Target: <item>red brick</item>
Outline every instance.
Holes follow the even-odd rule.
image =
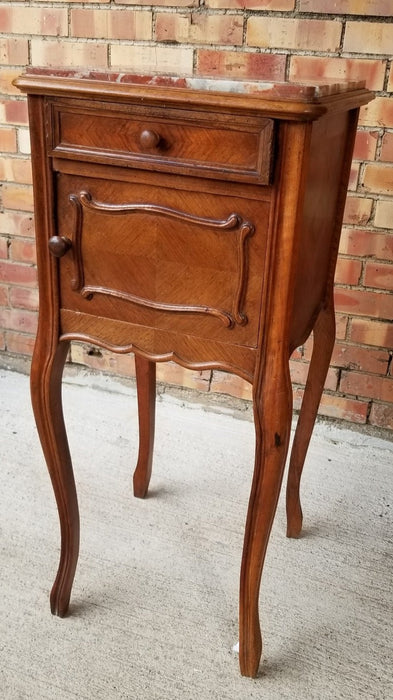
[[[71,10],[71,35],[75,37],[116,39],[131,40],[150,40],[152,37],[152,12],[128,10],[123,9],[119,10],[114,9],[110,10],[101,10],[77,9]]]
[[[360,109],[359,125],[373,128],[378,127],[382,127],[393,128],[393,100],[388,97],[377,97],[367,105]]]
[[[6,160],[4,156],[0,156],[0,181],[7,181],[8,179],[6,176],[6,169],[5,164]]]
[[[292,354],[291,356],[291,360],[302,360],[303,358],[303,346],[299,346],[301,347],[296,348]]]
[[[381,403],[377,403],[373,402],[370,413],[369,418],[369,424],[382,428],[393,430],[393,406],[390,404]]]
[[[25,286],[36,286],[37,282],[36,267],[7,262],[0,262],[0,282]]]
[[[361,262],[357,260],[353,260],[346,258],[338,258],[335,276],[335,281],[337,284],[350,285],[358,285],[362,271],[362,266]]]
[[[1,330],[0,331],[0,350],[4,350],[6,349],[5,332]]]
[[[4,236],[0,236],[0,259],[4,260],[8,259],[8,238]]]
[[[31,40],[31,44],[32,66],[53,66],[70,68],[74,67],[87,66],[91,68],[108,68],[108,49],[106,44],[101,44],[97,42],[90,42],[60,41],[51,40],[45,41],[37,38]]]
[[[347,331],[348,325],[348,318],[347,316],[336,313],[336,338],[342,340],[346,338]]]
[[[355,160],[372,160],[375,158],[377,142],[379,135],[377,131],[362,130],[357,132],[355,143],[353,156]]]
[[[386,17],[392,16],[392,9],[391,0],[341,0],[334,2],[327,0],[300,0],[299,7],[299,11],[304,12],[316,12],[338,14],[367,15],[383,16]]]
[[[393,402],[393,378],[389,377],[382,377],[371,374],[366,374],[355,372],[348,372],[344,371],[341,376],[340,385],[340,392],[347,393],[356,396],[372,398],[388,402]]]
[[[389,354],[388,350],[375,350],[355,345],[337,342],[334,348],[331,361],[332,366],[350,370],[356,370],[378,374],[382,375],[386,375],[389,359]]]
[[[34,221],[31,214],[21,214],[14,212],[5,212],[0,214],[0,233],[10,234],[14,236],[30,237],[34,237]]]
[[[293,55],[290,59],[290,69],[289,78],[294,81],[303,79],[318,80],[330,79],[341,80],[365,80],[368,88],[374,90],[383,90],[387,60],[333,57],[307,56],[302,56]]]
[[[375,232],[371,230],[355,229],[347,229],[343,228],[340,244],[340,253],[348,255],[361,256],[367,256],[387,260],[393,260],[393,235],[383,233]]]
[[[156,13],[155,36],[156,41],[168,41],[182,43],[218,43],[224,45],[241,45],[243,40],[243,17],[236,15],[222,15],[188,14]]]
[[[302,361],[290,360],[289,364],[291,380],[293,384],[305,385],[306,384],[309,367],[309,363]]]
[[[210,389],[211,393],[223,393],[237,398],[251,400],[252,398],[252,388],[250,384],[241,378],[222,371],[214,371]]]
[[[102,4],[108,4],[108,0],[83,0],[83,4],[87,4],[86,5],[90,3],[95,5]],[[59,4],[64,3],[62,4],[67,5],[71,3],[76,3],[81,4],[80,0],[56,0],[56,3]],[[46,2],[49,0],[36,0],[36,2]],[[122,4],[126,4],[126,0],[120,0]],[[138,4],[143,4],[142,2],[138,2]]]
[[[172,362],[157,363],[157,380],[160,382],[177,386],[182,386],[200,391],[206,392],[209,391],[211,374],[210,370],[198,371],[194,371],[188,370]]]
[[[135,364],[133,355],[119,355],[97,348],[91,346],[74,343],[71,348],[71,359],[73,363],[80,364],[102,371],[109,372],[124,376],[135,377]],[[211,371],[193,371],[187,370],[169,361],[169,363],[157,363],[157,381],[177,386],[183,386],[200,391],[208,391]]]
[[[36,333],[37,325],[37,313],[30,311],[18,309],[0,309],[0,327],[10,330],[14,330],[29,333]]]
[[[381,263],[367,262],[365,269],[364,286],[382,289],[388,289],[393,290],[393,265],[385,264]],[[393,298],[392,300],[392,306],[393,304]]]
[[[393,132],[386,132],[383,136],[380,156],[380,160],[385,161],[393,162]]]
[[[0,127],[0,150],[4,152],[12,153],[16,153],[17,149],[16,134],[16,129],[11,127]]]
[[[333,418],[350,421],[359,424],[365,424],[367,420],[368,408],[368,402],[324,393],[322,396],[317,414]],[[303,391],[301,388],[294,391],[294,408],[298,410],[300,408]]]
[[[224,75],[228,77],[283,80],[287,58],[283,47],[273,45],[267,48],[283,48],[282,53],[264,53],[249,51],[220,51],[209,48],[169,47],[120,43],[115,43],[109,48],[112,65],[129,66],[136,70],[168,72],[196,73],[200,75]],[[361,229],[370,219],[375,206],[375,225],[390,230],[393,219],[393,201],[389,200],[390,191],[379,189],[386,186],[383,178],[371,187],[371,175],[376,172],[375,163],[368,163],[373,167],[360,170],[367,176],[365,182],[372,192],[382,192],[385,198],[378,201],[369,197],[352,197],[346,212],[347,221],[358,228],[344,230],[340,250],[341,254],[355,257],[359,259],[339,258],[337,270],[338,284],[351,285],[358,284],[362,263],[365,267],[364,283],[376,285],[381,265],[370,259],[382,260],[382,268],[391,268],[385,263],[393,258],[393,234],[385,232]],[[352,292],[359,294],[363,310],[354,312],[364,314],[364,318],[348,319],[347,313],[353,313],[353,298],[359,302],[359,296],[347,299],[338,316],[337,330],[339,337],[346,338],[347,329],[353,343],[362,342],[354,340],[352,333],[368,340],[369,348],[341,343],[344,347],[333,356],[334,367],[356,369],[358,374],[365,372],[382,375],[388,352],[379,349],[375,339],[391,340],[387,347],[393,347],[390,329],[391,323],[370,319],[365,315],[371,312],[369,292],[381,307],[377,313],[386,313],[387,295],[369,290],[349,290],[337,289],[337,294]],[[8,266],[7,275],[15,268],[34,271],[34,282],[4,282],[0,289],[0,302],[10,303],[15,311],[34,310],[37,302],[37,293],[35,285],[35,269],[28,264],[34,260],[32,239],[33,231],[31,216],[19,214],[21,201],[17,200],[18,209],[0,212],[0,232],[11,238],[10,260],[0,265],[0,280],[4,274],[4,265]],[[374,89],[382,89],[382,76],[386,65],[385,54],[379,58],[342,58],[322,56],[294,56],[290,59],[291,78],[299,70],[299,76],[307,64],[314,69],[323,71],[321,77],[340,77],[345,65],[346,77],[365,77]],[[79,63],[93,67],[95,58],[103,59],[103,67],[107,66],[108,46],[98,42],[46,41],[47,33],[33,39],[32,46],[33,63],[43,63],[41,56],[56,64],[63,59],[66,66]],[[360,131],[356,142],[355,161],[372,161],[375,157],[380,128],[385,125],[393,130],[393,115],[388,98],[379,96],[369,109],[363,109],[361,121],[367,128]],[[107,39],[122,31],[125,24],[113,31],[118,14],[128,12],[123,8],[128,5],[132,15],[135,8],[146,6],[145,14],[150,16],[151,8],[147,0],[121,0],[111,3],[106,0],[87,1],[83,3],[72,0],[65,2],[59,0],[54,9],[71,13],[73,4],[73,28],[87,38],[99,36],[100,32],[84,32],[75,28],[75,18],[82,9],[86,14],[89,4],[93,13],[102,13],[113,25],[100,34]],[[228,14],[220,13],[220,17],[244,18],[240,11],[266,10],[265,15],[254,19],[272,22],[277,20],[282,28],[282,20],[295,20],[298,28],[300,19],[313,29],[318,20],[274,15],[274,11],[290,12],[295,9],[294,0],[207,0],[205,8],[236,11]],[[309,9],[305,9],[307,0],[297,0],[296,11],[322,13],[335,23],[334,29],[342,27],[341,19],[332,17],[332,13],[361,14],[378,14],[378,8],[384,0],[342,0],[339,10],[324,1],[320,10],[316,5],[323,0],[308,0]],[[320,412],[365,423],[370,403],[367,399],[361,401],[325,392]],[[10,100],[3,100],[0,106],[0,121],[10,126],[0,128],[0,137],[10,138],[9,147],[1,150],[10,153],[17,153],[17,143],[12,125],[27,125],[25,101],[19,98]],[[202,390],[209,391],[211,372],[206,372],[202,379],[199,373],[192,373],[167,363],[158,365],[161,379],[178,385],[187,384],[193,388],[200,382]],[[235,396],[251,395],[249,385],[236,377],[215,372],[212,381],[212,391],[220,391],[220,384],[225,384],[223,390]],[[31,353],[34,338],[30,333],[9,330],[3,339],[9,352]],[[107,354],[100,364],[110,371],[132,375],[133,367],[130,357]],[[5,66],[17,66],[26,63],[17,61],[15,44],[15,61],[10,61],[10,40],[0,37],[0,62]],[[392,162],[392,134],[388,131],[383,138],[379,165]],[[197,6],[196,0],[181,0],[176,4],[171,0],[157,0],[155,6],[176,9]],[[307,370],[307,361],[298,361],[291,365],[297,381],[304,381]],[[11,178],[9,169],[12,165],[9,158],[3,168],[6,184],[26,182],[14,172]],[[327,390],[334,392],[338,369],[330,368]],[[386,403],[374,403],[371,409],[370,423],[375,412],[375,424],[378,425],[377,410],[390,405]],[[36,0],[29,9],[47,9],[48,0]],[[355,189],[359,162],[352,168],[351,187]],[[89,356],[86,351],[86,363],[92,366],[100,361],[99,356]],[[299,351],[299,357],[307,358],[313,343],[305,343],[305,353]],[[26,49],[28,40],[22,36],[16,40],[21,42],[22,51]],[[44,44],[51,45],[48,54],[38,51]],[[95,54],[83,54],[81,46],[91,51],[94,45]],[[72,55],[64,50],[55,56],[58,46],[65,46]],[[24,8],[24,3],[15,1],[11,7]],[[6,189],[6,204],[10,204],[10,191]],[[326,35],[319,33],[320,43],[325,41]],[[16,265],[15,260],[25,260],[26,264]],[[305,40],[316,41],[312,33]],[[290,36],[299,42],[299,34]],[[381,279],[379,288],[384,289],[385,285]],[[219,43],[224,44],[228,38],[224,37]],[[318,50],[330,51],[318,45]],[[76,51],[82,52],[76,61]],[[108,12],[109,3],[115,8]],[[81,60],[92,55],[92,60]],[[188,38],[188,44],[197,41]],[[22,240],[30,236],[30,241]],[[125,38],[132,39],[129,33]],[[193,58],[196,66],[193,70]]]
[[[348,323],[348,317],[336,313],[335,317],[336,319],[336,339],[342,341],[346,339]],[[301,358],[306,361],[310,362],[312,356],[313,346],[313,336],[312,333],[304,344],[301,349]]]
[[[0,64],[18,66],[24,66],[29,62],[28,51],[28,40],[24,38],[2,38],[0,41]]]
[[[0,24],[1,28],[4,33],[20,34],[35,34],[45,36],[51,35],[60,36],[65,36],[68,32],[68,28],[67,9],[62,9],[29,7],[23,6],[19,7],[14,4],[9,6],[0,6]]]
[[[371,215],[373,200],[368,198],[352,196],[348,196],[347,199],[344,214],[344,224],[365,225],[369,222]]]
[[[32,184],[32,173],[31,162],[30,158],[16,158],[12,160],[10,171],[15,182],[23,184]]]
[[[362,424],[367,422],[368,402],[351,399],[339,396],[333,396],[330,394],[322,394],[321,402],[319,405],[318,413],[322,416],[327,416],[330,418],[338,418],[342,420],[347,420],[352,422]]]
[[[393,25],[389,23],[364,21],[360,22],[352,22],[350,21],[346,23],[343,50],[346,52],[364,53],[366,51],[371,54],[386,55],[390,58],[393,44]]]
[[[31,356],[33,352],[35,340],[35,336],[25,334],[11,331],[7,331],[6,336],[6,346],[8,352]]]
[[[295,0],[206,0],[206,6],[211,8],[220,9],[264,10],[271,11],[290,11],[294,9],[295,5]]]
[[[5,95],[19,95],[18,89],[13,85],[13,81],[19,76],[21,72],[21,68],[11,68],[7,66],[0,66],[0,94]]]
[[[10,287],[9,294],[10,305],[14,308],[21,308],[34,311],[38,309],[38,290],[20,287]]]
[[[363,182],[363,187],[366,191],[373,192],[380,194],[393,195],[393,164],[368,163],[365,168]]]
[[[34,240],[25,240],[21,238],[15,238],[11,240],[10,253],[10,259],[15,262],[32,263],[36,263],[36,248]]]
[[[252,16],[248,19],[247,28],[247,45],[264,48],[279,49],[292,49],[326,51],[337,51],[340,45],[341,29],[341,23],[329,20],[301,19],[263,16],[259,17]]]
[[[167,73],[187,75],[192,75],[193,71],[193,51],[192,47],[184,47],[162,46],[156,45],[152,46],[140,44],[129,45],[122,43],[115,43],[110,46],[111,54],[111,67],[123,70],[129,67],[133,72],[152,73]]]
[[[0,157],[0,180],[4,180],[21,184],[31,184],[32,180],[31,165],[30,159],[20,158],[10,158]]]
[[[368,411],[368,402],[364,401],[356,400],[345,397],[335,396],[323,393],[318,411],[320,415],[349,421],[360,424],[366,423]]]
[[[2,100],[0,103],[0,120],[7,124],[24,125],[28,125],[28,117],[27,102],[25,98],[19,99]]]
[[[4,307],[9,305],[8,288],[6,285],[0,285],[0,306]]]
[[[293,384],[299,384],[304,386],[306,384],[309,367],[309,362],[290,360],[290,370],[291,380]],[[338,374],[337,370],[333,368],[329,368],[324,386],[326,390],[336,391],[338,382]]]
[[[393,296],[387,293],[382,293],[352,289],[335,288],[335,301],[337,310],[353,315],[368,316],[383,319],[393,319]]]
[[[393,325],[391,321],[387,322],[359,319],[355,318],[351,320],[350,337],[353,342],[378,347],[393,348]]]
[[[165,7],[187,8],[188,7],[198,7],[199,3],[198,0],[154,0],[154,6]],[[122,5],[130,5],[147,6],[151,7],[152,3],[151,0],[114,0],[115,4],[118,3]],[[108,0],[100,0],[103,2],[108,3]],[[72,0],[76,1],[80,2],[80,0]],[[90,0],[92,2],[94,1]]]
[[[223,76],[237,78],[276,80],[281,81],[285,79],[286,59],[285,55],[273,54],[268,54],[245,52],[201,49],[197,51],[197,74],[205,76]]]
[[[72,343],[71,348],[71,361],[75,364],[79,364],[85,366],[104,372],[108,372],[129,377],[135,377],[135,366],[134,355],[129,354],[121,355],[108,352],[95,346],[82,345],[78,343]]]
[[[348,190],[351,191],[355,192],[357,188],[359,179],[360,168],[360,164],[355,162],[352,162],[351,167],[350,176],[348,184]]]
[[[392,229],[393,213],[393,200],[381,200],[376,202],[376,207],[374,221],[374,226],[381,228]]]
[[[4,208],[33,212],[33,194],[32,187],[27,185],[23,186],[17,184],[9,183],[3,185],[2,190],[3,194],[2,195],[3,204]]]

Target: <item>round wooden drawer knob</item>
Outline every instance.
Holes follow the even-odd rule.
[[[155,148],[159,145],[161,139],[160,135],[156,132],[152,130],[147,130],[142,131],[140,135],[140,145],[144,148],[148,149]]]
[[[59,258],[63,257],[71,247],[72,243],[70,239],[64,236],[54,236],[49,239],[48,245],[51,253],[55,257]]]

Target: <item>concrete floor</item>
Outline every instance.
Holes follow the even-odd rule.
[[[164,394],[158,400],[156,451],[150,497],[143,501],[131,497],[131,475],[137,452],[135,391],[111,380],[79,374],[64,381],[65,410],[80,502],[82,535],[81,552],[72,597],[71,615],[63,620],[50,616],[47,596],[57,568],[59,537],[56,509],[30,409],[27,376],[2,369],[0,373],[2,436],[0,447],[0,697],[7,699],[34,699],[237,700],[260,698],[271,700],[393,699],[393,496],[393,443],[322,422],[316,426],[303,480],[304,536],[298,540],[286,540],[283,498],[279,505],[263,576],[260,604],[264,641],[263,661],[257,680],[241,678],[233,645],[237,640],[237,595],[243,532],[252,468],[254,440],[252,422],[236,411],[214,410]]]

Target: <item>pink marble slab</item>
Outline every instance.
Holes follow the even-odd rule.
[[[351,81],[347,82],[327,81],[320,82],[316,81],[286,82],[247,80],[236,80],[224,78],[185,77],[164,75],[141,75],[122,72],[101,71],[91,71],[87,70],[28,67],[25,74],[68,78],[72,79],[123,84],[179,88],[224,93],[258,95],[267,99],[274,99],[297,100],[308,102],[317,101],[323,97],[359,89],[364,87],[364,81]]]

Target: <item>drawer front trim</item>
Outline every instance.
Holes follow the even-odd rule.
[[[137,353],[154,362],[173,361],[188,369],[200,371],[208,369],[216,369],[231,372],[252,383],[254,374],[257,352],[255,348],[233,345],[222,342],[181,335],[175,332],[127,323],[127,322],[94,316],[61,308],[60,313],[61,330],[60,341],[72,341],[95,345],[119,354]]]
[[[273,142],[273,120],[266,118],[242,120],[222,121],[222,115],[212,115],[208,123],[198,115],[191,117],[166,114],[154,118],[142,115],[136,110],[120,113],[102,107],[77,109],[54,104],[52,108],[53,130],[53,141],[50,145],[50,153],[55,156],[159,171],[183,173],[217,179],[270,184],[271,178]]]

